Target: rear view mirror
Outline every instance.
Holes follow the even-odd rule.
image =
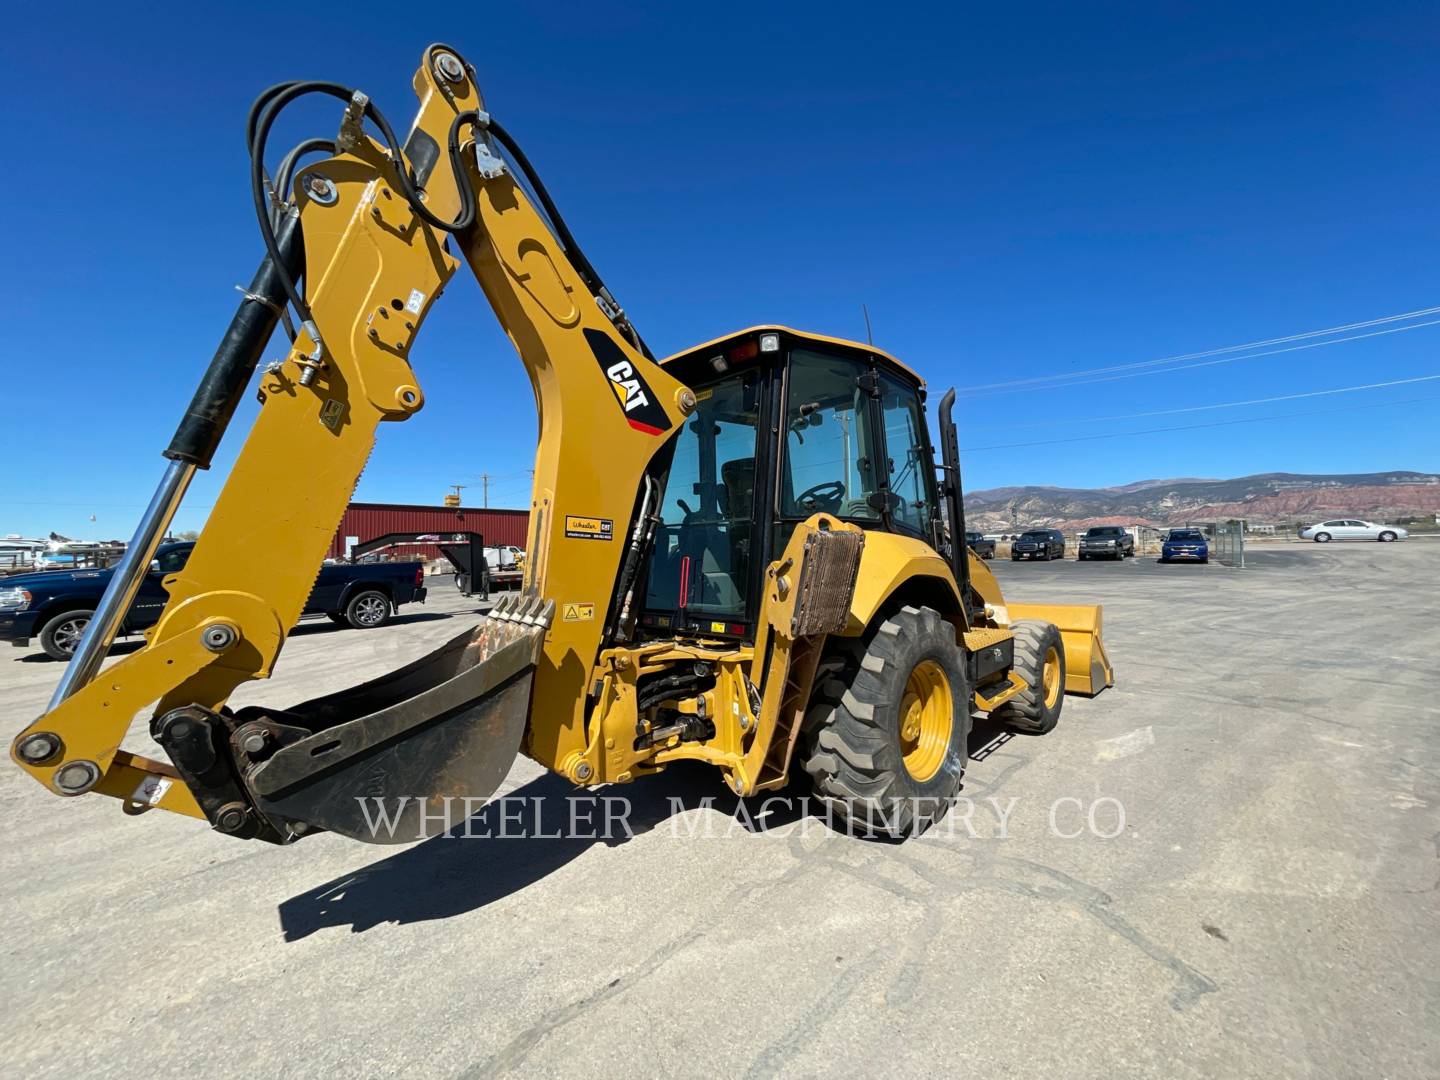
[[[161,566],[158,559],[152,559],[150,565],[150,572],[160,572]]]

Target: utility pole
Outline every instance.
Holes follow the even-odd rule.
[[[483,498],[482,499],[482,506],[488,510],[488,488],[490,477],[489,473],[481,473]]]

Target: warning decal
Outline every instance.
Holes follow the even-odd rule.
[[[567,603],[563,605],[562,620],[566,622],[592,621],[594,617],[594,603]]]
[[[565,535],[569,538],[574,538],[609,541],[613,539],[613,520],[604,518],[572,515],[567,515],[565,521]]]

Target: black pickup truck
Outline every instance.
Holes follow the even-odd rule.
[[[68,660],[109,582],[112,569],[37,572],[0,579],[0,640],[24,648],[37,635],[43,651],[56,660]],[[424,601],[426,595],[422,563],[409,561],[354,565],[344,564],[323,566],[302,615],[324,614],[338,624],[365,630],[383,625],[401,604]],[[136,633],[156,624],[168,598],[162,579],[183,569],[194,542],[162,544],[132,603],[121,633]]]
[[[981,532],[966,532],[967,545],[982,559],[992,559],[996,551],[996,542],[985,538]]]

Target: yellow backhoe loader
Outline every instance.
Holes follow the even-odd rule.
[[[403,145],[367,95],[332,82],[281,83],[260,95],[247,122],[256,212],[266,253],[169,447],[166,473],[46,712],[13,740],[12,758],[53,793],[113,795],[132,813],[157,808],[204,819],[222,833],[284,844],[321,829],[372,842],[409,842],[443,829],[492,794],[520,752],[581,786],[630,782],[690,759],[715,765],[733,792],[746,797],[804,776],[844,820],[863,829],[913,835],[941,815],[960,789],[973,711],[1037,734],[1055,726],[1065,693],[1094,694],[1113,683],[1097,607],[1007,605],[991,573],[967,550],[952,391],[939,402],[940,466],[925,422],[925,383],[899,360],[872,346],[774,326],[758,326],[657,361],[587,259],[516,141],[484,108],[473,70],[452,47],[433,45],[413,78],[420,110]],[[430,656],[361,686],[285,708],[226,706],[237,685],[271,675],[383,423],[409,420],[425,401],[410,355],[422,322],[463,259],[475,275],[532,380],[540,423],[523,588]],[[101,669],[102,660],[195,469],[206,467],[278,324],[292,341],[287,356],[259,374],[260,411],[186,566],[163,580],[170,600],[142,648]],[[344,105],[337,137],[304,141],[268,173],[265,145],[277,115],[299,97],[317,93]],[[153,703],[150,732],[169,762],[120,748],[132,719]]]

